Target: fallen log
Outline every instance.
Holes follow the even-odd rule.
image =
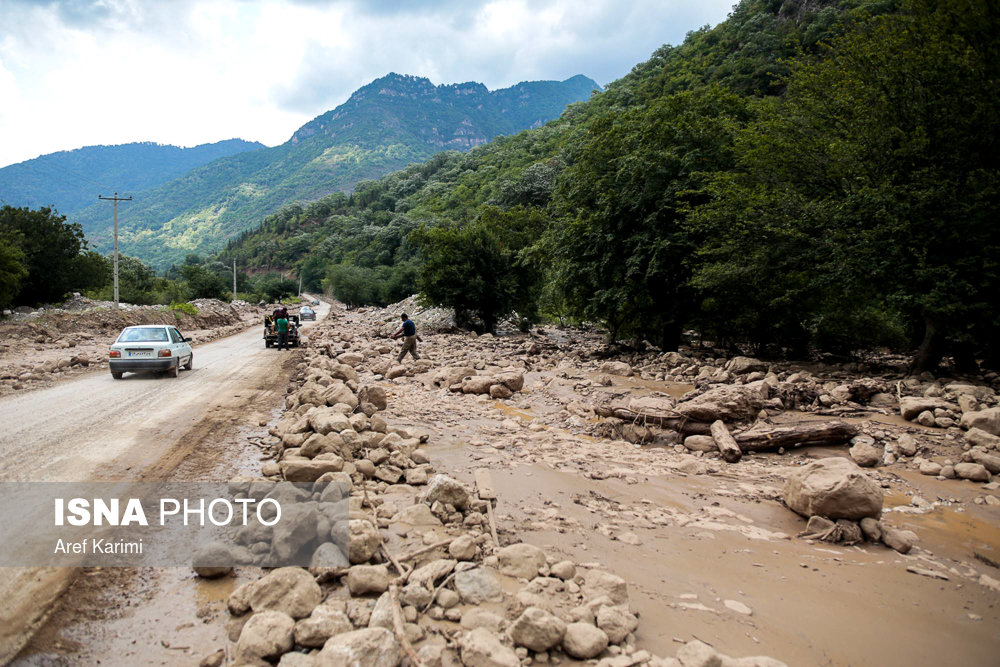
[[[645,412],[636,412],[624,407],[615,407],[596,413],[600,416],[607,417],[614,417],[625,421],[647,425],[654,425],[673,430],[686,435],[710,435],[710,424],[691,420],[674,414],[669,414]]]
[[[858,429],[853,425],[839,421],[829,422],[806,422],[790,425],[759,429],[755,428],[736,435],[734,439],[742,452],[771,451],[783,448],[794,448],[805,444],[816,445],[837,445],[848,441],[858,433]]]
[[[723,421],[717,419],[710,427],[712,436],[724,460],[730,463],[737,463],[742,457],[742,451]]]

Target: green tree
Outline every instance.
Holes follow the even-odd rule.
[[[708,300],[727,299],[724,309],[750,331],[786,323],[814,337],[825,322],[856,323],[856,341],[873,343],[872,331],[888,332],[900,318],[920,343],[914,370],[931,369],[947,351],[967,360],[979,355],[997,360],[1000,325],[995,296],[1000,292],[1000,236],[995,225],[1000,209],[1000,150],[996,128],[1000,126],[1000,16],[989,4],[973,0],[908,0],[900,13],[873,18],[836,40],[825,57],[798,63],[789,80],[786,100],[763,108],[761,118],[740,140],[738,171],[718,177],[711,188],[715,201],[692,216],[706,240],[705,263],[695,280]]]
[[[297,283],[278,273],[270,273],[257,276],[251,281],[253,291],[260,294],[264,299],[270,302],[276,302],[283,298],[297,294]]]
[[[326,287],[333,296],[350,307],[355,307],[376,302],[378,293],[377,278],[374,270],[366,267],[349,264],[336,264],[330,266],[327,272],[325,281]]]
[[[700,202],[700,196],[692,193],[703,185],[703,173],[722,168],[732,161],[734,136],[750,115],[745,100],[716,86],[672,95],[623,113],[597,116],[587,127],[588,131],[571,153],[571,163],[560,179],[556,205],[562,216],[549,230],[542,245],[545,255],[553,260],[553,276],[568,312],[581,319],[606,323],[612,340],[620,336],[650,339],[666,349],[676,349],[684,325],[689,321],[695,304],[688,283],[690,273],[688,261],[696,245],[683,223],[683,210]]]
[[[0,238],[0,308],[5,308],[10,305],[19,291],[23,280],[28,276],[28,271],[25,265],[27,260],[25,255],[13,238],[5,237]]]
[[[516,312],[523,319],[530,321],[536,319],[540,272],[526,257],[524,252],[541,233],[544,218],[537,209],[518,208],[506,211],[492,207],[485,209],[478,220],[459,226],[422,227],[412,234],[420,249],[423,261],[419,273],[419,285],[424,296],[434,304],[454,309],[457,325],[491,333],[501,319]]]
[[[223,278],[198,264],[186,264],[180,268],[180,273],[186,284],[189,299],[208,298],[223,300],[228,300],[231,293],[229,284]]]
[[[18,245],[25,258],[25,263],[28,273],[22,280],[21,288],[12,301],[18,305],[34,305],[59,301],[69,292],[79,285],[79,278],[76,274],[77,257],[86,247],[83,232],[78,224],[66,222],[66,218],[46,207],[35,210],[27,208],[17,208],[5,205],[0,210],[0,232],[5,239],[18,239]]]

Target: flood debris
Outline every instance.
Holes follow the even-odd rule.
[[[471,486],[436,466],[424,450],[433,437],[434,423],[396,426],[387,411],[394,403],[397,383],[414,381],[424,372],[428,385],[475,400],[511,400],[526,388],[530,364],[500,367],[481,359],[452,371],[419,361],[397,373],[386,359],[393,350],[380,338],[338,327],[335,321],[316,325],[285,400],[285,412],[260,443],[272,456],[258,475],[232,480],[236,486],[291,481],[320,486],[333,480],[349,484],[349,554],[342,565],[274,569],[233,590],[227,605],[233,621],[231,664],[328,665],[463,665],[470,667],[590,660],[601,666],[722,664],[729,659],[698,640],[683,644],[673,656],[659,657],[637,647],[636,633],[642,621],[632,607],[625,579],[595,563],[568,560],[519,538],[519,529],[494,513],[506,501],[497,491],[488,467],[475,469]],[[496,439],[524,438],[547,431],[530,429],[523,420],[507,418],[495,430]],[[741,616],[753,613],[745,604],[729,600],[729,608]],[[746,664],[782,665],[780,661],[761,657]],[[219,651],[204,656],[203,665],[218,664]],[[623,366],[605,367],[605,372],[625,373]]]

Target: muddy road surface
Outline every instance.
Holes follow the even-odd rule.
[[[128,374],[116,382],[105,369],[44,389],[0,398],[0,419],[5,426],[0,434],[0,482],[209,480],[220,459],[230,455],[231,441],[248,420],[266,420],[274,406],[281,400],[296,354],[264,348],[259,324],[240,333],[194,348],[194,368],[174,378],[149,374]],[[0,573],[0,665],[10,660],[51,613],[57,601],[79,572],[70,568],[1,568]],[[319,321],[327,316],[329,305],[317,306]]]

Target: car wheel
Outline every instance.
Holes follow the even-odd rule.
[[[270,348],[272,345],[271,346],[271,341],[267,340],[265,340],[265,346],[266,348]]]
[[[175,378],[179,376],[179,365],[175,363],[175,364],[170,367],[167,371],[168,377]]]
[[[187,361],[184,365],[184,369],[189,371],[193,369],[193,355],[194,354],[190,355]]]
[[[116,372],[112,371],[111,374],[112,378],[116,380],[121,380],[123,377],[123,372]]]

